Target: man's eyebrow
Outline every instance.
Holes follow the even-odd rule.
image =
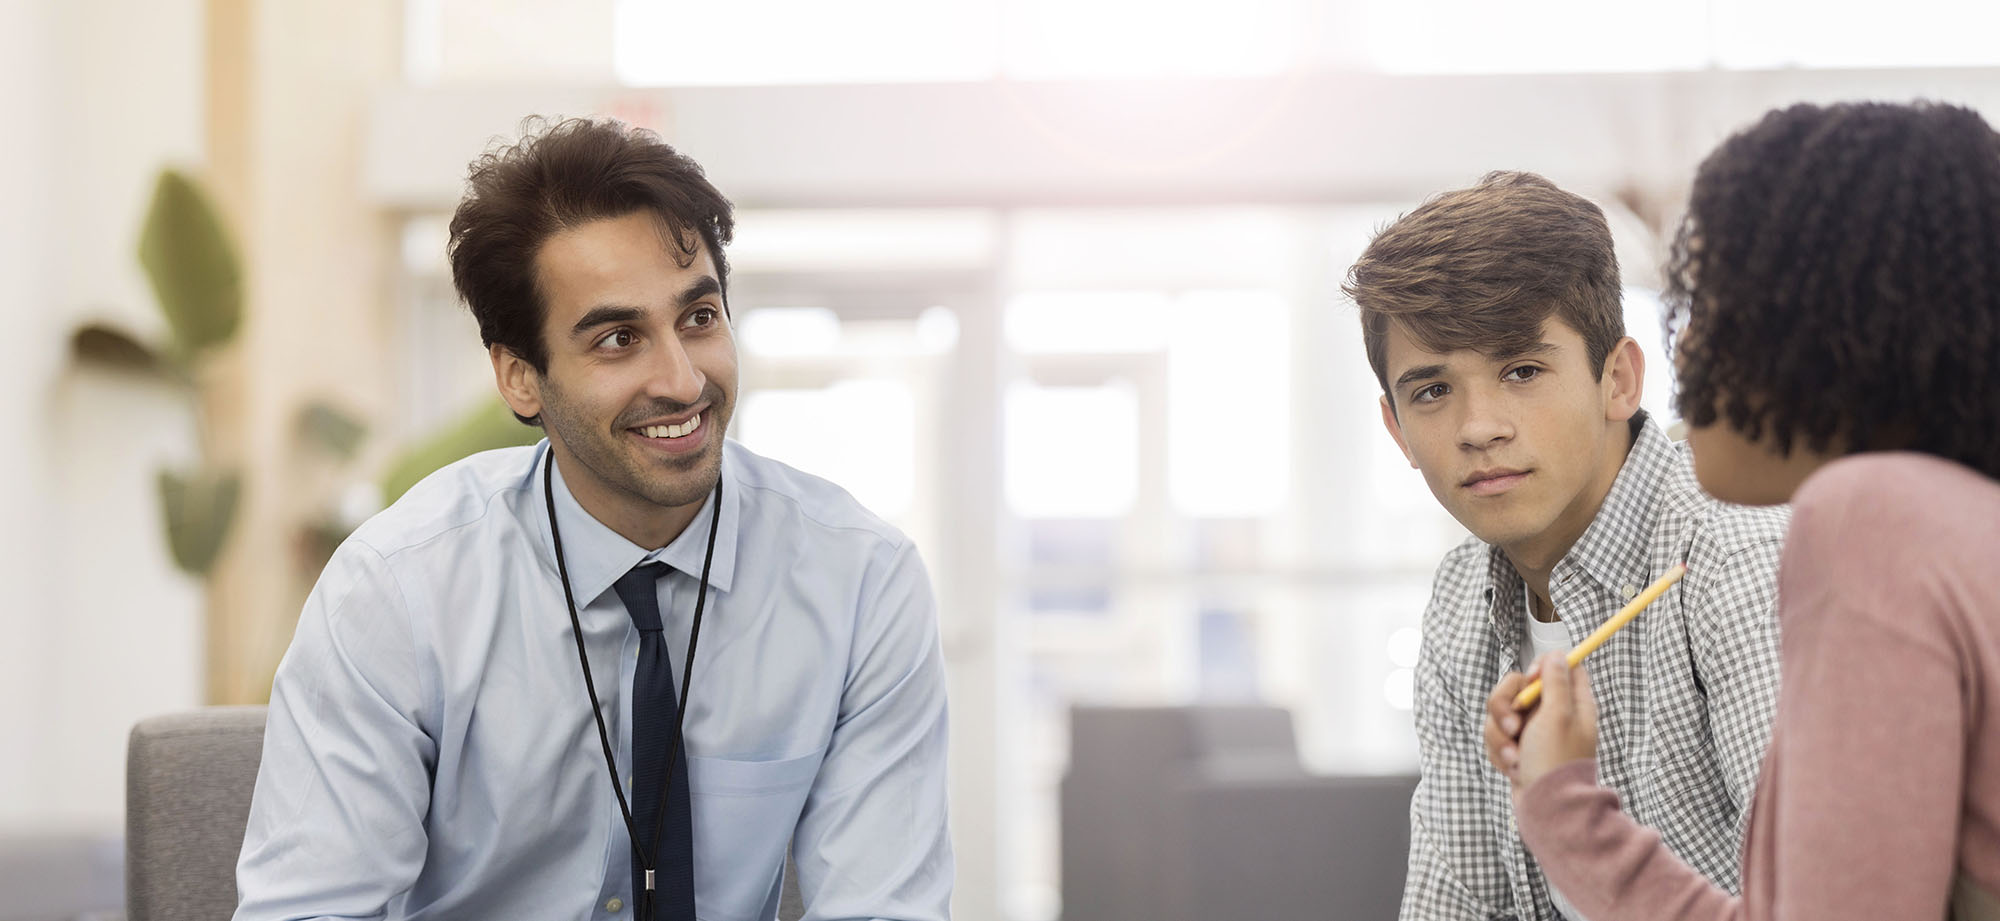
[[[1397,378],[1395,386],[1399,388],[1419,380],[1442,376],[1446,370],[1446,366],[1440,363],[1414,367],[1406,371]]]
[[[635,323],[645,318],[645,312],[642,308],[630,305],[608,304],[594,307],[585,313],[573,326],[570,334],[573,339],[599,327],[615,324]],[[677,309],[683,310],[708,297],[720,294],[722,289],[717,278],[705,275],[695,281],[677,297]]]
[[[684,310],[703,299],[713,295],[719,295],[722,289],[719,281],[713,276],[703,275],[685,290],[681,294],[678,299],[678,308]]]
[[[636,322],[644,317],[644,311],[637,307],[626,305],[600,305],[589,310],[572,326],[571,337],[575,338],[595,328],[607,325]]]

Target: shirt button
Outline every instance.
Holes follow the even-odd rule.
[[[1628,583],[1622,586],[1620,590],[1622,597],[1628,601],[1634,598],[1638,592],[1637,588],[1633,585]]]
[[[615,913],[621,910],[624,904],[620,898],[614,897],[606,902],[604,907],[607,912]]]

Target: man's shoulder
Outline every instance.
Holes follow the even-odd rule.
[[[1442,558],[1434,571],[1432,589],[1423,614],[1421,630],[1426,646],[1442,647],[1470,639],[1463,631],[1490,629],[1490,620],[1484,615],[1491,609],[1495,547],[1474,536],[1468,536]]]
[[[852,494],[834,482],[757,453],[735,441],[727,441],[725,463],[731,469],[730,479],[743,491],[748,516],[766,523],[784,522],[799,527],[798,535],[806,542],[856,546],[893,552],[902,550],[910,541],[900,530],[861,504]]]
[[[520,446],[480,452],[449,464],[430,474],[356,529],[350,539],[365,545],[386,559],[406,550],[456,536],[469,536],[479,532],[477,525],[490,522],[495,514],[505,516],[510,527],[519,521],[512,513],[516,503],[531,492],[544,447],[540,446]]]
[[[1476,598],[1484,600],[1491,585],[1496,548],[1475,536],[1468,536],[1448,552],[1436,567],[1433,578],[1432,607],[1442,603],[1457,603]]]

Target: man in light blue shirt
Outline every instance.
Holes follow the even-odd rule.
[[[725,300],[731,208],[693,163],[648,133],[578,119],[478,160],[452,227],[453,279],[479,321],[502,395],[520,418],[546,428],[543,444],[476,455],[433,474],[344,542],[312,592],[274,684],[263,758],[238,871],[239,921],[312,918],[771,919],[789,844],[809,919],[945,919],[953,868],[946,827],[946,706],[934,602],[924,567],[910,541],[833,485],[724,441],[736,391],[735,350]],[[868,407],[856,405],[854,449],[865,449]]]

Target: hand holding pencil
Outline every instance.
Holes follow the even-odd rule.
[[[1647,607],[1660,597],[1687,572],[1686,563],[1675,566],[1645,589],[1566,655],[1567,663],[1573,668],[1581,664],[1585,657],[1594,651]],[[1514,698],[1514,709],[1527,710],[1535,704],[1542,692],[1542,682],[1537,678]]]
[[[1597,738],[1597,711],[1586,671],[1581,666],[1581,661],[1685,575],[1686,565],[1677,565],[1635,598],[1567,655],[1548,653],[1526,675],[1516,672],[1504,676],[1488,698],[1484,732],[1488,759],[1518,789],[1560,764],[1594,756]]]

